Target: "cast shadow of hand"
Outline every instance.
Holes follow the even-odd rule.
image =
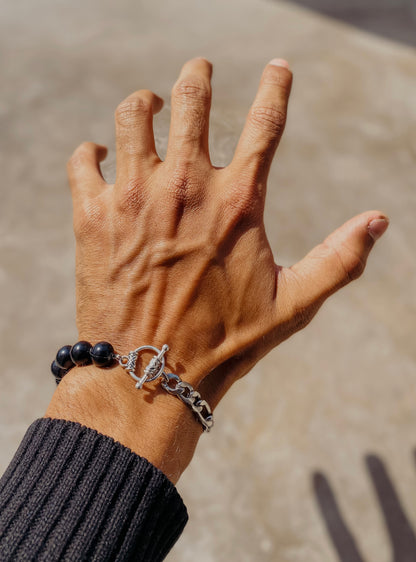
[[[392,549],[392,562],[416,562],[416,534],[402,506],[396,490],[385,466],[381,459],[374,455],[368,455],[365,459],[366,464],[378,501],[381,510]],[[313,484],[316,501],[330,538],[341,562],[365,562],[352,532],[343,518],[334,493],[326,476],[320,472],[315,472],[313,476]]]

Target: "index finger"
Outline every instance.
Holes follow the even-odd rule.
[[[273,59],[264,69],[257,94],[248,114],[244,129],[239,140],[231,166],[239,166],[256,177],[267,178],[268,173],[274,154],[284,130],[286,120],[288,103],[292,82],[292,74],[286,61],[282,59]]]

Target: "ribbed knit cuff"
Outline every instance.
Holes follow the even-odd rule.
[[[181,533],[187,521],[186,509],[175,487],[164,474],[147,461],[111,438],[73,422],[43,418],[35,421],[29,428],[14,458],[0,481],[0,560],[95,561],[158,561],[163,560]]]

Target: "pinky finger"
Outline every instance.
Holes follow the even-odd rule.
[[[107,147],[90,142],[84,142],[75,150],[68,162],[67,167],[69,182],[73,197],[85,195],[92,196],[98,195],[107,184],[102,175],[100,167],[100,162],[106,158],[107,154]]]

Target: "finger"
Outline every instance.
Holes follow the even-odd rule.
[[[416,554],[416,535],[401,504],[400,500],[389,475],[386,468],[380,458],[374,455],[367,455],[366,462],[383,514],[385,522],[393,548],[393,560],[412,560],[412,554]]]
[[[171,107],[171,120],[168,145],[167,158],[171,155],[176,159],[179,153],[185,157],[202,153],[208,155],[208,141],[209,115],[211,103],[211,86],[212,64],[204,58],[196,58],[187,62],[183,67],[177,81],[172,90]]]
[[[375,242],[385,231],[389,224],[386,216],[377,211],[370,211],[354,217],[332,233],[323,243],[317,246],[303,259],[289,269],[289,275],[294,275],[288,288],[292,302],[300,312],[318,308],[328,296],[358,277],[363,273],[368,256]]]
[[[163,100],[151,91],[147,90],[140,90],[132,94],[119,104],[115,112],[117,177],[135,177],[141,172],[153,167],[155,163],[160,161],[156,151],[153,130],[153,115],[159,112],[163,106]]]
[[[107,185],[102,175],[100,167],[100,162],[106,158],[107,154],[107,147],[90,142],[84,142],[75,150],[68,162],[67,167],[69,182],[73,196],[75,197],[79,195],[86,194],[92,196],[96,195],[101,192],[103,188]]]
[[[292,82],[292,75],[287,62],[282,59],[273,59],[264,69],[259,88],[254,101],[250,109],[243,131],[239,140],[231,166],[235,166],[248,172],[255,178],[266,178],[275,152],[285,127],[288,103]]]
[[[365,562],[359,550],[355,539],[348,527],[339,508],[335,495],[325,475],[317,471],[313,476],[313,483],[316,500],[327,529],[327,531],[337,552],[341,562]]]

